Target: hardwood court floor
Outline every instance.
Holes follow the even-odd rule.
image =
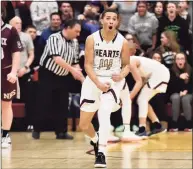
[[[93,168],[94,159],[93,155],[86,154],[86,150],[87,151],[92,148],[82,133],[78,132],[72,133],[74,135],[75,139],[71,141],[56,140],[53,132],[46,132],[41,134],[41,140],[33,140],[31,137],[31,133],[15,133],[11,133],[12,139],[12,149],[8,150],[2,150],[2,168],[35,168],[39,169],[50,168]],[[174,168],[192,168],[192,133],[178,132],[180,133],[165,133],[158,137],[147,140],[142,141],[138,143],[117,143],[109,144],[108,148],[107,167],[119,169],[120,168]]]

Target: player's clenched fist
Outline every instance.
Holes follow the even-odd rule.
[[[15,83],[17,79],[17,75],[16,74],[11,72],[11,74],[10,72],[7,76],[7,80],[11,83]]]
[[[106,83],[99,82],[97,85],[97,86],[101,91],[106,92],[110,89],[111,86],[110,83],[106,82]]]

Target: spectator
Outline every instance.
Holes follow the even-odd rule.
[[[171,30],[175,32],[177,37],[178,43],[179,43],[182,48],[183,46],[184,51],[189,51],[191,47],[190,46],[191,44],[189,38],[188,26],[188,22],[186,21],[178,15],[177,14],[177,6],[175,2],[169,2],[167,5],[167,16],[160,19],[157,35],[158,39],[158,47],[160,44],[160,37],[163,31]]]
[[[43,30],[47,28],[50,24],[50,14],[54,12],[58,12],[57,3],[55,3],[55,7],[52,2],[43,2],[33,1],[30,6],[31,15],[33,24],[36,27],[37,31],[37,36],[40,36]],[[53,6],[51,7],[53,7],[51,11],[50,7],[52,3]]]
[[[60,32],[51,35],[47,41],[46,46],[40,60],[39,79],[38,93],[37,100],[34,123],[34,131],[32,132],[32,136],[35,140],[40,138],[40,133],[43,129],[46,118],[50,112],[53,105],[55,105],[53,110],[55,114],[52,116],[55,129],[56,139],[72,139],[74,138],[67,133],[67,121],[69,97],[68,93],[69,93],[68,89],[69,85],[68,77],[69,71],[75,79],[83,81],[84,77],[81,72],[78,62],[78,45],[75,39],[80,34],[81,28],[80,23],[75,20],[68,20],[65,25],[64,29]]]
[[[182,107],[182,113],[183,111],[186,121],[185,125],[186,123],[185,131],[192,131],[192,120],[191,122],[192,116],[192,106],[191,108],[192,102],[192,70],[187,61],[186,57],[184,53],[178,53],[176,55],[174,64],[172,68],[170,84],[170,88],[169,93],[171,93],[170,100],[171,98],[172,106],[172,126],[170,130],[171,131],[176,132],[174,131],[178,131],[178,127],[177,122],[180,115],[181,109]]]
[[[178,4],[178,12],[181,17],[186,20],[189,28],[189,39],[186,40],[190,42],[188,43],[191,44],[187,47],[187,51],[186,51],[188,63],[192,66],[193,66],[193,62],[192,64],[193,59],[192,58],[193,54],[191,45],[193,42],[192,30],[191,17],[188,11],[189,5],[189,1],[185,0],[180,0],[180,2]]]
[[[78,17],[79,21],[80,19],[82,23],[82,30],[79,38],[78,39],[78,40],[80,44],[80,49],[83,50],[84,50],[85,46],[85,41],[87,37],[88,36],[93,33],[100,29],[98,18],[99,14],[98,13],[97,8],[94,7],[94,10],[92,5],[89,4],[85,6],[83,14],[80,14]]]
[[[9,23],[10,20],[14,17],[15,17],[15,13],[14,8],[12,3],[14,3],[9,0],[7,1],[1,1],[1,5],[3,9],[4,8],[6,9],[3,11],[7,13],[3,15],[5,16],[4,21],[5,23]]]
[[[11,128],[13,118],[12,101],[15,96],[16,96],[17,90],[17,71],[19,67],[20,57],[20,52],[22,49],[22,45],[20,41],[19,36],[15,28],[3,22],[3,19],[6,18],[6,10],[5,6],[1,6],[1,59],[1,102],[2,124],[2,134],[1,147],[4,148],[9,148],[11,145],[11,139],[9,135],[9,132]]]
[[[43,51],[44,48],[46,44],[46,42],[50,35],[54,33],[59,32],[61,29],[61,18],[59,13],[55,12],[51,14],[50,17],[50,26],[44,30],[43,31],[39,39],[39,44],[42,51]]]
[[[83,12],[84,8],[88,2],[86,1],[78,1],[78,4],[77,1],[70,1],[71,6],[74,11],[74,17],[77,18],[77,16]],[[61,3],[60,1],[59,4]]]
[[[134,38],[136,43],[140,46],[140,48],[146,52],[152,51],[155,47],[156,43],[156,32],[158,25],[158,21],[154,14],[148,12],[147,9],[147,2],[145,1],[138,1],[137,6],[137,13],[130,18],[128,32],[133,35]]]
[[[30,67],[34,59],[34,47],[33,42],[31,38],[28,34],[21,31],[22,29],[22,23],[21,19],[17,16],[10,21],[10,25],[11,25],[16,28],[17,31],[21,40],[23,48],[23,50],[21,53],[20,66],[18,72],[19,81],[21,94],[19,102],[25,102],[27,95],[27,90],[26,90],[29,77]]]
[[[109,7],[107,3],[103,2],[103,6],[106,8],[104,9],[108,8],[117,9],[119,12],[121,19],[120,25],[119,28],[120,33],[124,34],[123,35],[123,36],[128,33],[128,29],[129,21],[132,15],[135,13],[137,5],[137,1],[119,1],[121,2],[114,0],[113,4]]]
[[[30,68],[32,71],[33,73],[33,68],[37,66],[39,66],[40,54],[39,50],[40,46],[39,45],[37,37],[36,39],[37,35],[37,30],[35,26],[31,25],[29,26],[25,29],[25,33],[29,34],[31,37],[33,41],[34,47],[34,60],[31,65]]]
[[[157,1],[154,7],[154,11],[155,15],[156,16],[158,20],[162,17],[164,16],[164,5],[162,1]]]
[[[179,16],[180,16],[186,20],[188,24],[188,26],[190,26],[191,20],[189,12],[188,14],[188,10],[189,2],[186,0],[180,0],[180,2],[178,4],[178,12]]]
[[[59,12],[59,7],[57,1],[58,0],[50,0],[52,1],[48,1],[47,3],[49,11],[49,14],[51,14],[55,12]]]
[[[97,22],[98,22],[100,13],[99,14],[99,9],[98,7],[91,4],[87,4],[84,8],[83,14],[78,15],[77,19],[78,18],[80,20],[91,20]]]
[[[152,54],[151,58],[154,60],[156,60],[161,63],[163,63],[163,58],[161,53],[157,51],[154,51]]]
[[[177,41],[175,32],[169,30],[164,32],[161,35],[161,46],[156,49],[156,51],[162,52],[161,53],[163,58],[163,64],[170,69],[172,67],[174,60],[174,58],[175,54],[180,52],[180,47]]]
[[[32,25],[32,21],[31,17],[30,8],[29,10],[31,3],[31,1],[19,0],[21,1],[12,1],[13,6],[14,5],[16,16],[20,17],[22,21],[22,30],[25,30],[28,25]]]
[[[61,15],[62,23],[63,24],[65,24],[66,21],[73,18],[74,17],[73,14],[72,8],[70,3],[68,2],[61,2],[59,9],[60,15]]]

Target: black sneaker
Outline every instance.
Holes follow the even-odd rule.
[[[98,146],[98,140],[97,143],[95,143],[92,141],[90,141],[90,143],[94,148],[95,156],[97,156],[98,152],[98,148],[99,144]]]
[[[64,132],[56,134],[56,139],[63,139],[72,140],[73,138],[74,137],[70,135],[67,133],[62,133]]]
[[[32,137],[35,139],[40,139],[40,132],[34,131],[33,129],[32,133]]]
[[[153,122],[153,127],[152,131],[147,135],[152,136],[154,136],[159,134],[164,133],[167,131],[165,128],[163,128],[161,124],[157,122],[155,122],[154,124]]]
[[[143,139],[147,139],[148,137],[146,130],[147,129],[143,126],[141,127],[139,127],[139,129],[135,134],[142,138]]]
[[[97,154],[94,166],[96,168],[106,168],[106,163],[105,156],[102,152],[98,152],[98,154]]]

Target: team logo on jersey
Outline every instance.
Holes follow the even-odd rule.
[[[114,58],[119,57],[120,53],[120,51],[116,50],[109,50],[95,49],[95,56],[103,57],[107,57]]]
[[[1,38],[1,44],[3,45],[7,45],[7,38]]]

